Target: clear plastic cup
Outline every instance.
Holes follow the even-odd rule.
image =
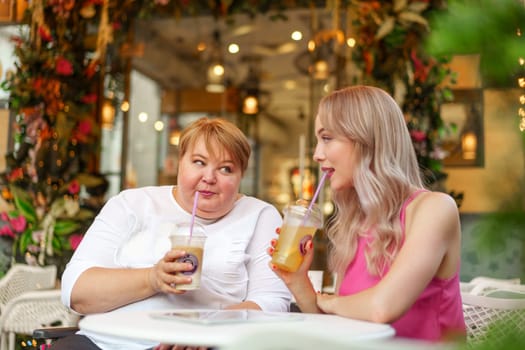
[[[179,290],[194,290],[200,287],[204,248],[206,239],[205,231],[203,226],[197,223],[193,223],[193,230],[190,238],[190,233],[191,223],[182,223],[177,225],[175,232],[170,237],[172,248],[185,251],[186,255],[178,259],[179,262],[189,263],[193,265],[193,269],[188,271],[179,272],[178,275],[191,276],[192,278],[192,282],[188,284],[176,284],[175,288]]]
[[[304,200],[300,200],[293,204],[288,205],[283,211],[284,217],[283,222],[275,250],[272,256],[272,263],[281,269],[292,272],[296,272],[303,260],[306,252],[305,249],[307,242],[313,238],[317,230],[322,227],[322,214],[320,209],[316,204],[312,205],[311,211],[308,213],[309,202]]]

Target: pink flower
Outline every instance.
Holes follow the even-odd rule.
[[[0,220],[5,221],[5,222],[9,221],[9,218],[6,212],[1,212],[0,215]]]
[[[27,247],[27,251],[34,254],[39,252],[40,251],[40,247],[37,245],[33,244],[29,244]]]
[[[426,133],[423,131],[417,130],[413,130],[409,132],[411,137],[415,142],[421,142],[425,140],[426,138]]]
[[[62,56],[58,56],[55,62],[55,70],[57,74],[61,75],[68,76],[73,74],[73,66],[71,62]]]
[[[72,234],[69,238],[69,242],[73,250],[76,250],[82,240],[83,236],[82,234]]]
[[[92,126],[90,121],[87,119],[85,119],[78,122],[76,130],[74,130],[73,134],[73,138],[82,143],[83,143],[87,142],[90,134],[92,130]]]
[[[89,135],[89,134],[91,131],[92,127],[90,121],[86,119],[79,121],[77,131],[84,135]]]
[[[442,160],[449,155],[449,152],[445,150],[438,146],[436,146],[434,150],[430,153],[431,158],[439,160]]]
[[[44,231],[42,230],[34,230],[32,233],[32,240],[35,242],[41,242],[44,236]]]
[[[27,223],[26,218],[22,215],[21,215],[16,218],[10,219],[10,222],[11,226],[15,232],[22,232],[26,229]]]
[[[7,225],[6,225],[0,228],[0,236],[5,236],[13,238],[15,238],[15,235],[11,228]]]
[[[72,180],[68,187],[68,192],[73,195],[79,193],[80,189],[80,186],[77,180]]]

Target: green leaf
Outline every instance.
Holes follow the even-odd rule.
[[[52,241],[52,245],[54,253],[58,253],[60,255],[61,250],[64,248],[61,240],[59,236],[54,236]]]
[[[32,236],[32,232],[31,230],[27,230],[23,233],[22,233],[19,239],[19,250],[20,254],[24,254],[26,251],[28,246],[32,243],[33,243]]]
[[[78,229],[81,225],[78,223],[74,221],[70,220],[61,220],[59,221],[57,220],[54,227],[54,233],[58,235],[67,235]]]
[[[10,189],[13,195],[14,199],[15,206],[19,211],[26,219],[28,222],[35,223],[37,222],[37,215],[34,206],[33,206],[31,197],[25,192],[19,188],[15,186],[10,186]]]

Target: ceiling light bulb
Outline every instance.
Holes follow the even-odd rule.
[[[212,69],[213,70],[213,74],[217,76],[221,76],[224,75],[224,67],[220,64],[215,64]]]
[[[170,135],[169,141],[171,145],[177,146],[179,145],[180,137],[181,132],[178,130],[173,130]]]
[[[462,154],[463,158],[469,160],[476,159],[477,141],[477,137],[475,133],[470,131],[464,134],[461,139],[462,150]]]
[[[348,46],[352,48],[356,46],[356,39],[354,38],[348,38],[346,42]]]
[[[301,40],[303,36],[301,32],[297,30],[295,31],[293,31],[291,35],[291,38],[296,41],[300,41]]]
[[[143,123],[145,123],[148,119],[148,114],[144,112],[140,112],[138,116],[138,120]]]
[[[102,128],[109,130],[112,130],[115,116],[115,108],[111,102],[111,101],[107,100],[103,102],[101,113],[101,120]]]
[[[197,46],[197,50],[200,52],[204,52],[202,51],[206,50],[207,45],[203,42],[199,42]]]
[[[314,63],[314,74],[313,72],[314,79],[318,79],[320,80],[327,79],[329,74],[329,70],[328,63],[324,60],[319,60]]]
[[[244,99],[243,106],[243,113],[248,114],[256,114],[258,111],[258,101],[256,97],[254,96],[248,96]]]
[[[164,123],[161,121],[156,121],[154,124],[154,128],[155,130],[160,132],[161,131],[164,129]]]
[[[228,50],[231,54],[235,54],[239,52],[240,49],[238,45],[234,43],[233,43],[228,46]]]
[[[308,43],[307,48],[308,46],[308,51],[313,52],[315,50],[316,46],[315,42],[313,40],[309,40]]]
[[[126,112],[128,112],[130,107],[130,105],[128,101],[123,101],[120,107],[121,111]]]

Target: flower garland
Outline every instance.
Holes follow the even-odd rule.
[[[6,171],[0,176],[0,186],[4,206],[0,210],[0,235],[13,239],[13,256],[19,256],[29,263],[46,264],[46,258],[66,254],[76,248],[81,236],[93,218],[95,211],[84,206],[89,196],[85,192],[104,183],[102,179],[94,175],[99,151],[100,129],[97,114],[97,105],[100,93],[100,65],[104,62],[105,48],[112,40],[112,26],[117,22],[109,20],[109,0],[36,0],[31,2],[25,17],[25,26],[20,26],[20,34],[12,38],[17,59],[15,72],[9,74],[0,86],[9,93],[9,106],[16,116],[13,126],[14,144],[13,151],[6,155]],[[111,4],[120,11],[126,10],[115,3]],[[97,34],[97,40],[90,40]]]
[[[429,55],[425,47],[425,41],[431,31],[428,18],[445,11],[447,2],[443,0],[390,0],[376,1],[353,1],[356,13],[353,25],[358,37],[353,59],[361,69],[363,82],[380,86],[391,92],[403,109],[419,163],[425,172],[429,183],[439,181],[446,176],[442,171],[442,161],[446,154],[441,147],[441,139],[448,131],[449,126],[444,123],[440,114],[440,105],[444,102],[452,100],[453,96],[451,89],[443,83],[448,79],[453,83],[456,75],[448,68],[449,58]]]

